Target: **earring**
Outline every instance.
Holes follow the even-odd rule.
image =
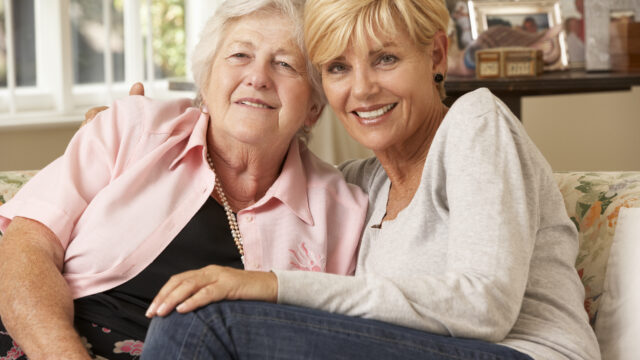
[[[444,77],[442,73],[436,73],[436,75],[434,77],[434,81],[437,83],[441,83],[444,79]]]

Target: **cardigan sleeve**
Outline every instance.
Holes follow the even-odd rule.
[[[433,169],[426,169],[431,184],[426,184],[424,174],[420,187],[429,186],[428,192],[441,193],[440,201],[447,214],[442,216],[448,229],[445,267],[435,273],[384,273],[379,266],[375,272],[359,268],[354,277],[343,277],[327,274],[276,271],[279,289],[278,302],[379,320],[435,333],[498,342],[506,336],[517,320],[527,284],[530,261],[533,253],[538,225],[539,184],[541,179],[551,176],[550,170],[540,160],[517,120],[496,100],[492,100],[488,110],[481,112],[464,106],[450,110],[448,121],[443,123],[439,140],[432,144]],[[431,261],[423,254],[408,254],[402,259],[386,258],[387,263],[410,263]],[[421,234],[411,233],[394,233],[395,238],[420,239]],[[426,221],[427,210],[410,214],[418,221]],[[360,262],[367,254],[360,254]]]
[[[29,218],[38,221],[53,231],[66,250],[75,224],[92,199],[121,171],[140,136],[141,121],[134,121],[139,118],[141,109],[138,105],[140,101],[130,97],[115,103],[108,109],[98,114],[96,118],[78,130],[71,140],[63,154],[36,174],[12,199],[0,208],[0,230],[4,231],[9,225],[12,219],[17,216]]]

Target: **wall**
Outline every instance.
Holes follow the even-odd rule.
[[[640,87],[635,87],[629,92],[623,92],[527,97],[522,103],[522,116],[525,127],[533,140],[547,159],[555,171],[610,171],[631,170],[640,171]],[[41,129],[0,129],[0,170],[39,169],[63,153],[66,145],[75,132],[76,124]],[[323,116],[315,131],[310,146],[318,155],[330,162],[337,163],[352,157],[365,157],[371,154],[349,139],[337,121],[328,113]]]
[[[522,116],[525,127],[530,136],[545,156],[555,171],[610,171],[631,170],[640,171],[640,87],[634,87],[631,91],[587,94],[528,97],[522,101]]]
[[[56,127],[12,129],[0,128],[0,171],[11,170],[25,170],[40,169],[63,153],[66,146],[80,124],[79,120],[77,124],[61,125]]]

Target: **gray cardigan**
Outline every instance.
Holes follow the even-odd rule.
[[[492,341],[511,347],[539,359],[600,359],[598,345],[583,306],[584,290],[574,266],[578,248],[576,228],[568,218],[549,165],[526,134],[522,125],[497,98],[486,89],[479,89],[462,97],[452,106],[436,134],[426,160],[419,188],[409,205],[393,220],[383,222],[381,228],[374,227],[384,217],[390,182],[383,168],[375,158],[354,161],[341,165],[347,181],[357,184],[370,194],[368,215],[362,239],[355,276],[351,277],[309,272],[276,271],[279,289],[278,302],[384,321],[433,333]]]

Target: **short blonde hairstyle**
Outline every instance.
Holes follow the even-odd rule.
[[[212,65],[219,48],[227,34],[229,26],[244,16],[259,12],[281,14],[290,20],[294,27],[294,32],[293,36],[302,54],[305,58],[307,77],[312,89],[312,101],[320,108],[327,103],[323,92],[319,72],[310,62],[304,45],[302,20],[305,0],[227,0],[219,5],[215,13],[206,23],[200,35],[200,39],[195,47],[192,57],[192,71],[198,92],[206,87],[211,75]],[[201,100],[199,94],[196,101],[197,106]]]
[[[368,38],[383,44],[379,37],[383,34],[394,35],[401,31],[406,31],[416,46],[421,47],[430,46],[437,31],[447,32],[450,15],[443,0],[309,0],[305,6],[304,19],[304,39],[312,63],[318,67],[341,55],[349,45],[366,48]],[[436,84],[440,93],[441,99],[445,97],[444,82]]]

